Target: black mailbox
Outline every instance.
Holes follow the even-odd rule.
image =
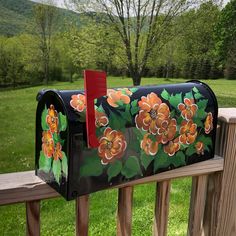
[[[191,81],[186,83],[167,85],[124,88],[108,89],[106,94],[96,99],[93,106],[94,122],[86,125],[89,121],[86,115],[88,107],[88,101],[83,90],[60,91],[56,90],[41,91],[38,96],[38,103],[36,119],[36,174],[61,194],[68,200],[74,199],[75,197],[111,187],[132,180],[142,178],[175,168],[206,160],[214,157],[214,150],[218,110],[216,97],[210,88],[205,84],[198,81]],[[95,144],[91,144],[88,135],[96,140]],[[91,130],[95,132],[93,137],[89,134]]]

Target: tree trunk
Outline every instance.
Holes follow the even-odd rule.
[[[136,73],[132,73],[131,76],[133,82],[133,86],[139,86],[141,83],[141,74],[137,72]]]

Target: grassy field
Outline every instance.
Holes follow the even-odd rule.
[[[34,143],[35,129],[36,93],[44,87],[39,86],[33,88],[5,91],[0,92],[0,173],[29,170],[34,169]],[[74,235],[75,216],[74,209],[74,202],[67,202],[62,199],[54,199],[41,202],[41,229],[42,235]],[[115,235],[115,229],[116,223],[115,218],[116,212],[117,194],[116,190],[109,190],[96,193],[91,195],[90,228],[90,235],[101,235],[106,236]],[[168,235],[185,235],[187,224],[188,207],[191,179],[183,179],[172,182],[169,228]],[[133,222],[133,235],[151,235],[152,228],[155,190],[155,184],[149,184],[135,187],[134,199]],[[18,205],[6,206],[0,208],[0,235],[13,236],[25,234],[25,208],[23,203]],[[220,80],[206,81],[217,95],[218,101],[220,107],[236,107],[236,81]],[[49,86],[50,88],[63,89],[79,89],[83,87],[83,81],[79,81],[74,83],[56,83]],[[109,87],[128,86],[132,85],[131,79],[109,78],[108,81]],[[176,78],[166,82],[164,79],[148,78],[142,79],[142,84],[154,84],[177,83],[185,81]]]

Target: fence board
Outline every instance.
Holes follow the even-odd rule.
[[[39,236],[40,234],[40,201],[38,200],[39,201],[34,201],[26,202],[26,235],[29,236]]]
[[[127,187],[123,188],[120,188],[118,194],[118,201],[117,220],[117,236],[129,236],[131,235],[132,219],[132,212],[133,192],[133,187]]]
[[[199,176],[193,177],[192,183],[192,187],[190,205],[189,215],[188,232],[188,236],[200,236],[202,233],[202,226],[204,213],[206,194],[207,180],[208,176],[206,175],[201,175],[203,176]]]
[[[85,196],[78,197],[76,200],[76,236],[86,236],[88,235],[89,217],[89,195],[85,195]]]
[[[236,235],[236,203],[235,199],[236,193],[236,119],[228,117],[228,122],[230,122],[228,125],[228,133],[226,139],[225,138],[226,144],[226,148],[224,154],[224,169],[223,174],[221,194],[220,198],[219,215],[217,225],[216,236],[229,235]],[[236,109],[234,114],[236,118]]]
[[[27,171],[25,172],[20,172],[0,175],[0,205],[12,204],[15,203],[31,201],[36,200],[41,200],[60,196],[57,192],[36,176],[34,171]],[[158,182],[175,178],[208,174],[223,170],[223,159],[217,156],[216,155],[214,159],[213,159],[172,170],[141,179],[132,181],[115,187],[113,188],[118,188],[151,182]]]
[[[220,200],[221,189],[222,187],[222,172],[217,172],[208,176],[207,194],[206,199],[204,216],[202,236],[214,236],[216,235],[216,231],[218,216]]]
[[[168,217],[169,207],[170,193],[171,185],[171,181],[169,180],[168,180],[158,183],[157,182],[156,192],[157,190],[156,196],[155,211],[154,224],[154,228],[153,230],[154,236],[166,236],[167,234]]]

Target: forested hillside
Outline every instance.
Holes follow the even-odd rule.
[[[94,69],[106,71],[109,75],[131,77],[134,83],[135,75],[139,85],[142,77],[176,78],[197,79],[216,79],[224,77],[228,79],[236,79],[236,46],[235,42],[236,34],[236,0],[231,0],[224,8],[213,1],[200,2],[198,7],[193,7],[169,18],[163,13],[155,17],[156,23],[150,27],[149,23],[152,18],[148,15],[144,16],[141,21],[138,17],[132,16],[130,18],[114,16],[111,21],[109,14],[89,10],[81,14],[52,6],[44,5],[26,0],[0,0],[0,87],[12,87],[42,83],[48,84],[52,80],[63,81],[72,81],[80,78],[84,69]],[[170,8],[173,1],[169,0]],[[154,32],[150,37],[150,30]],[[136,0],[131,3],[136,5]],[[80,0],[74,0],[77,4]],[[181,4],[182,0],[176,0]]]
[[[39,4],[28,0],[0,0],[0,35],[11,36],[16,35],[22,33],[28,33],[33,34],[35,33],[34,28],[34,22],[33,7]],[[79,18],[77,13],[70,11],[65,9],[57,8],[57,18],[55,27],[57,31],[64,31],[66,27],[66,23],[71,22],[79,26]]]

